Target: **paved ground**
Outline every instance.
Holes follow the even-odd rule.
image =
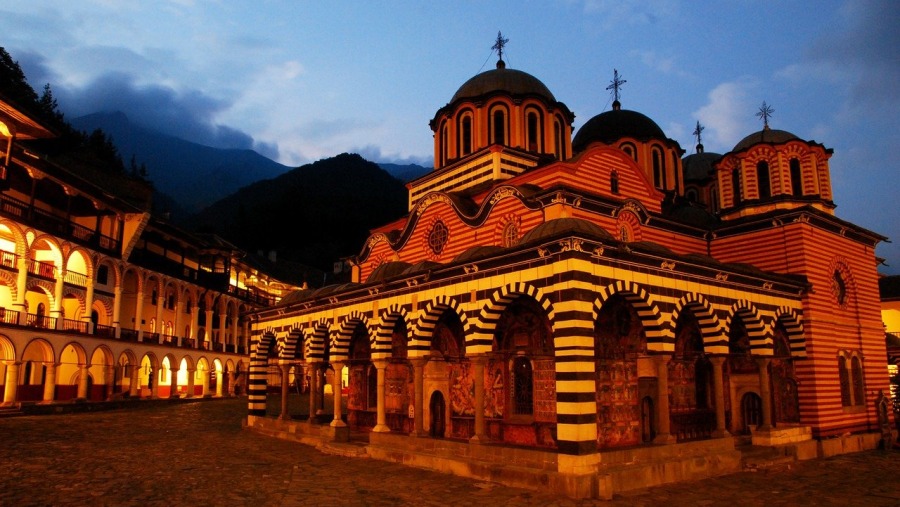
[[[900,505],[900,451],[870,452],[796,464],[789,471],[742,473],[720,478],[644,490],[617,497],[612,501],[577,501],[366,459],[350,459],[321,454],[313,448],[258,435],[240,428],[246,405],[245,400],[219,400],[107,412],[0,419],[0,506],[57,505],[96,505],[135,506],[180,505],[265,506],[296,505],[312,506],[451,505],[532,505],[737,506],[854,505],[870,507]]]

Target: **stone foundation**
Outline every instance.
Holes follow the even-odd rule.
[[[266,435],[286,440],[294,441],[309,445],[315,446],[323,442],[345,442],[349,440],[350,431],[348,427],[333,427],[328,425],[312,424],[307,421],[282,420],[274,418],[248,415],[244,422],[244,427]]]

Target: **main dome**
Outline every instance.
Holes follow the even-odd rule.
[[[525,72],[513,69],[506,69],[505,64],[502,60],[497,63],[497,68],[479,74],[466,81],[456,92],[450,102],[451,104],[461,99],[481,97],[496,92],[504,92],[515,96],[538,95],[551,102],[556,102],[555,98],[548,88],[537,78]]]
[[[575,152],[580,152],[592,142],[599,141],[607,144],[611,144],[624,137],[631,137],[642,141],[652,139],[666,139],[664,132],[653,120],[639,112],[614,108],[613,110],[604,112],[595,116],[586,122],[574,137],[572,145]]]

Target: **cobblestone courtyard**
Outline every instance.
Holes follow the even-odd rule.
[[[319,505],[332,507],[347,505],[664,505],[733,506],[855,505],[871,507],[900,505],[900,451],[875,451],[795,464],[788,470],[736,474],[720,478],[637,491],[610,501],[577,501],[366,459],[351,459],[322,454],[312,447],[286,442],[241,430],[241,420],[247,410],[245,399],[229,399],[83,414],[23,417],[0,419],[0,506],[51,505],[228,505]]]

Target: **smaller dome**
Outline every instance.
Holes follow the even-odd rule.
[[[555,98],[548,88],[537,78],[525,72],[513,69],[507,69],[501,60],[495,69],[483,72],[469,79],[456,92],[450,102],[451,104],[461,99],[470,98],[476,98],[496,92],[504,92],[514,96],[538,95],[551,102],[556,102]]]
[[[765,129],[749,135],[743,139],[733,148],[733,152],[743,151],[754,145],[763,143],[774,144],[785,143],[792,140],[801,139],[792,133],[786,131],[766,128]]]
[[[710,152],[698,151],[697,153],[686,156],[682,159],[684,180],[685,183],[700,182],[714,175],[714,169],[713,164],[720,159],[722,155]]]
[[[571,234],[577,234],[590,236],[596,239],[607,241],[615,241],[614,237],[600,226],[586,220],[577,218],[560,218],[548,221],[536,227],[523,236],[519,242],[520,245],[526,245],[535,242],[544,241],[553,239]]]
[[[599,141],[607,144],[611,144],[624,137],[631,137],[642,141],[652,139],[666,139],[664,132],[653,120],[641,113],[635,111],[619,109],[614,109],[594,116],[581,127],[572,142],[573,151],[578,152],[582,151],[592,142]]]

